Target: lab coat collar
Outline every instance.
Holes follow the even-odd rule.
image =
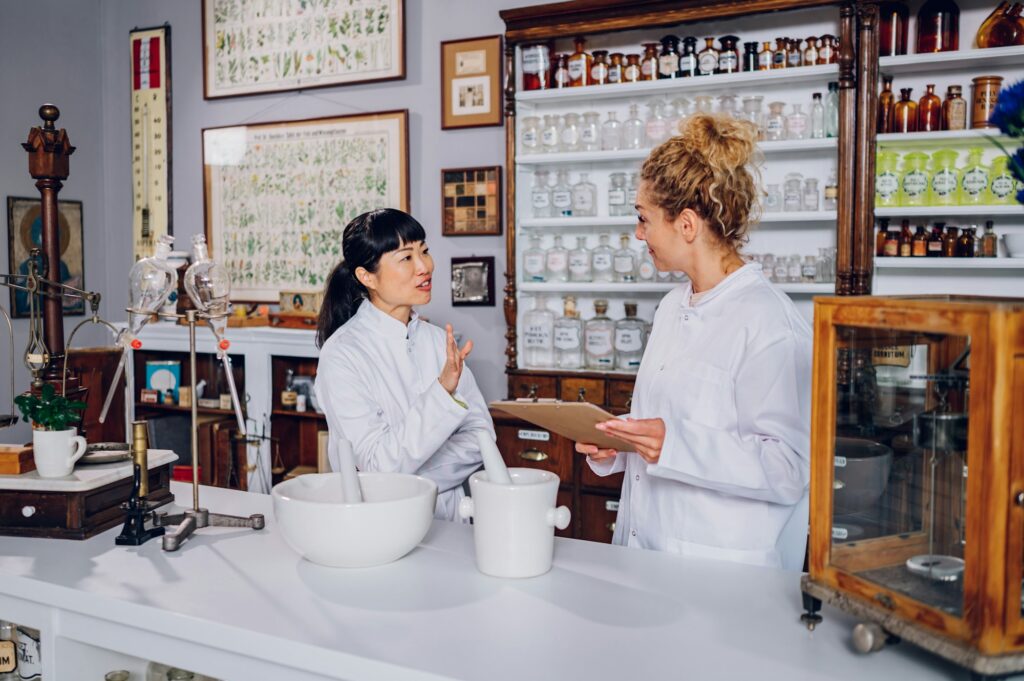
[[[753,262],[745,264],[727,276],[710,290],[706,291],[695,305],[691,305],[691,299],[693,295],[693,287],[692,282],[687,283],[681,305],[688,309],[700,309],[707,305],[713,300],[727,292],[744,286],[753,281],[755,277],[759,276],[762,268],[760,263]]]
[[[379,309],[367,299],[358,307],[357,316],[378,332],[385,338],[397,340],[405,340],[412,337],[419,325],[419,316],[415,309],[412,313],[409,324],[405,325],[398,320]]]

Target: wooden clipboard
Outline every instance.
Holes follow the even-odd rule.
[[[623,440],[610,436],[595,428],[597,424],[617,417],[598,406],[587,402],[567,402],[551,399],[494,401],[489,406],[524,420],[576,442],[596,445],[601,448],[609,448],[621,451],[632,451],[636,448]]]

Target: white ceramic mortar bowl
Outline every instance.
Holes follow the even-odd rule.
[[[1006,250],[1009,257],[1024,257],[1024,233],[1008,233],[1003,235],[1003,239]]]
[[[354,568],[378,566],[395,561],[410,552],[425,536],[432,522],[437,492],[437,483],[420,476],[392,473],[362,473],[358,475],[365,502],[358,504],[342,503],[342,487],[339,473],[307,474],[280,483],[272,488],[274,514],[283,536],[290,547],[311,562],[325,566]]]

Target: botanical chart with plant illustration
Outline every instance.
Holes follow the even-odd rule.
[[[404,77],[404,53],[403,0],[204,0],[204,38],[205,98],[215,98]]]
[[[279,123],[204,129],[204,168],[207,234],[214,258],[226,265],[231,274],[232,300],[252,302],[277,302],[280,290],[322,290],[327,276],[342,256],[342,235],[345,224],[366,211],[387,207],[408,210],[407,165],[407,111]]]

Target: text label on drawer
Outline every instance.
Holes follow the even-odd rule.
[[[619,500],[610,500],[605,502],[606,511],[610,511],[617,512],[619,509]]]
[[[550,433],[546,431],[520,429],[518,432],[518,439],[523,440],[538,441],[545,442],[550,441]]]

